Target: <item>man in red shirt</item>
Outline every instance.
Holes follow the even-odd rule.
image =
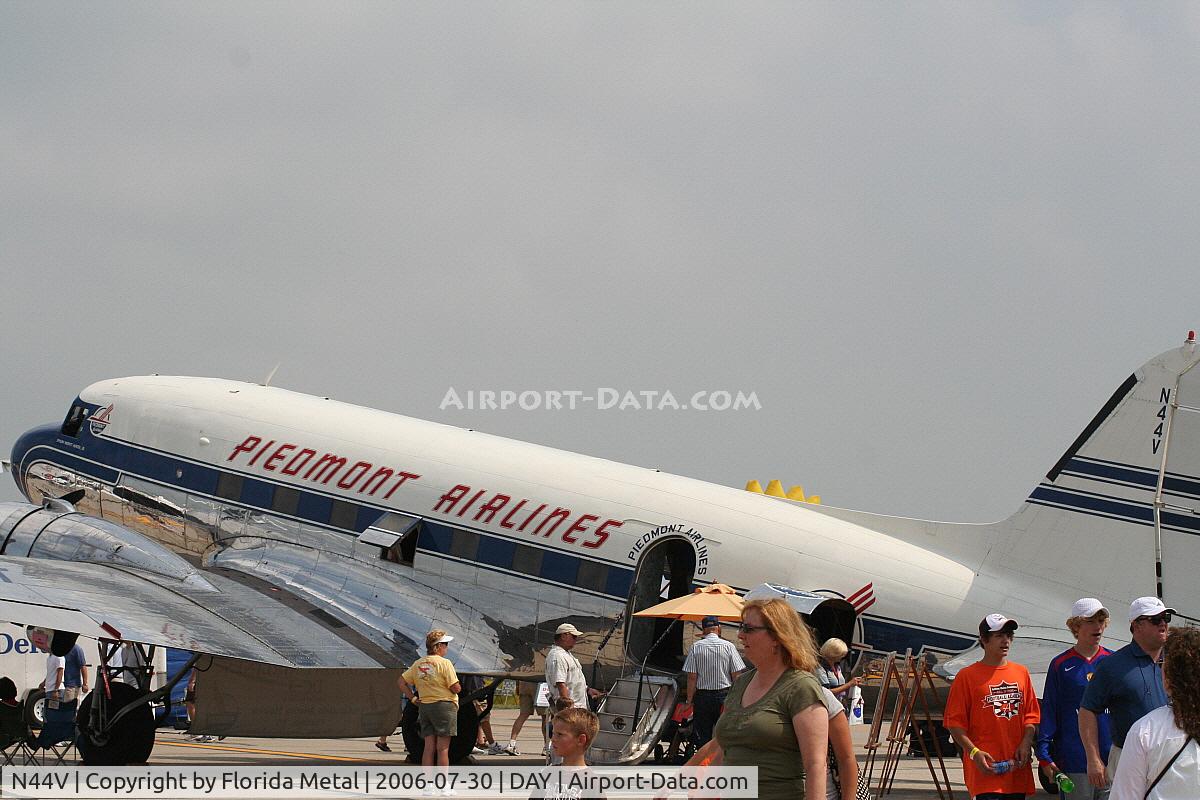
[[[1028,671],[1024,666],[1007,661],[1017,622],[997,613],[988,615],[979,625],[979,637],[983,652],[983,659],[959,671],[953,682],[945,708],[944,723],[963,754],[965,780],[969,795],[976,800],[1021,800],[1035,791],[1031,762],[1032,748],[1040,720],[1040,708]]]

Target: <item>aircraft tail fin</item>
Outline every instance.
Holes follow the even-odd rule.
[[[1029,496],[1025,505],[1004,523],[1007,535],[999,537],[984,562],[1077,587],[1096,587],[1086,593],[1115,601],[1157,593],[1185,614],[1200,616],[1196,578],[1200,571],[1200,368],[1195,336],[1192,331],[1183,345],[1158,355],[1128,376]]]

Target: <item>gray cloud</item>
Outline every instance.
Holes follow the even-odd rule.
[[[0,10],[0,252],[6,291],[0,443],[60,416],[81,386],[105,376],[154,372],[261,378],[282,361],[276,384],[729,484],[779,477],[846,507],[976,521],[1009,514],[1131,369],[1196,327],[1192,291],[1195,252],[1197,12],[1193,4],[989,4],[118,4],[5,3]],[[447,388],[739,389],[757,392],[765,408],[736,414],[448,412],[436,408]]]

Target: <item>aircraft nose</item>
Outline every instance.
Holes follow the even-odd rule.
[[[13,478],[21,494],[27,498],[29,497],[24,482],[24,476],[28,466],[28,458],[30,451],[39,445],[52,441],[58,431],[58,427],[54,425],[43,425],[25,432],[14,443],[11,454],[11,463]]]

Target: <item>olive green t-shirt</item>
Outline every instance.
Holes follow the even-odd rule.
[[[724,753],[723,763],[727,766],[757,766],[759,770],[759,798],[798,798],[803,796],[803,764],[792,720],[797,713],[814,704],[824,707],[820,686],[812,673],[791,669],[783,672],[776,682],[758,701],[747,707],[742,706],[742,697],[756,671],[752,670],[739,677],[728,693],[724,711],[715,728],[714,734]]]

